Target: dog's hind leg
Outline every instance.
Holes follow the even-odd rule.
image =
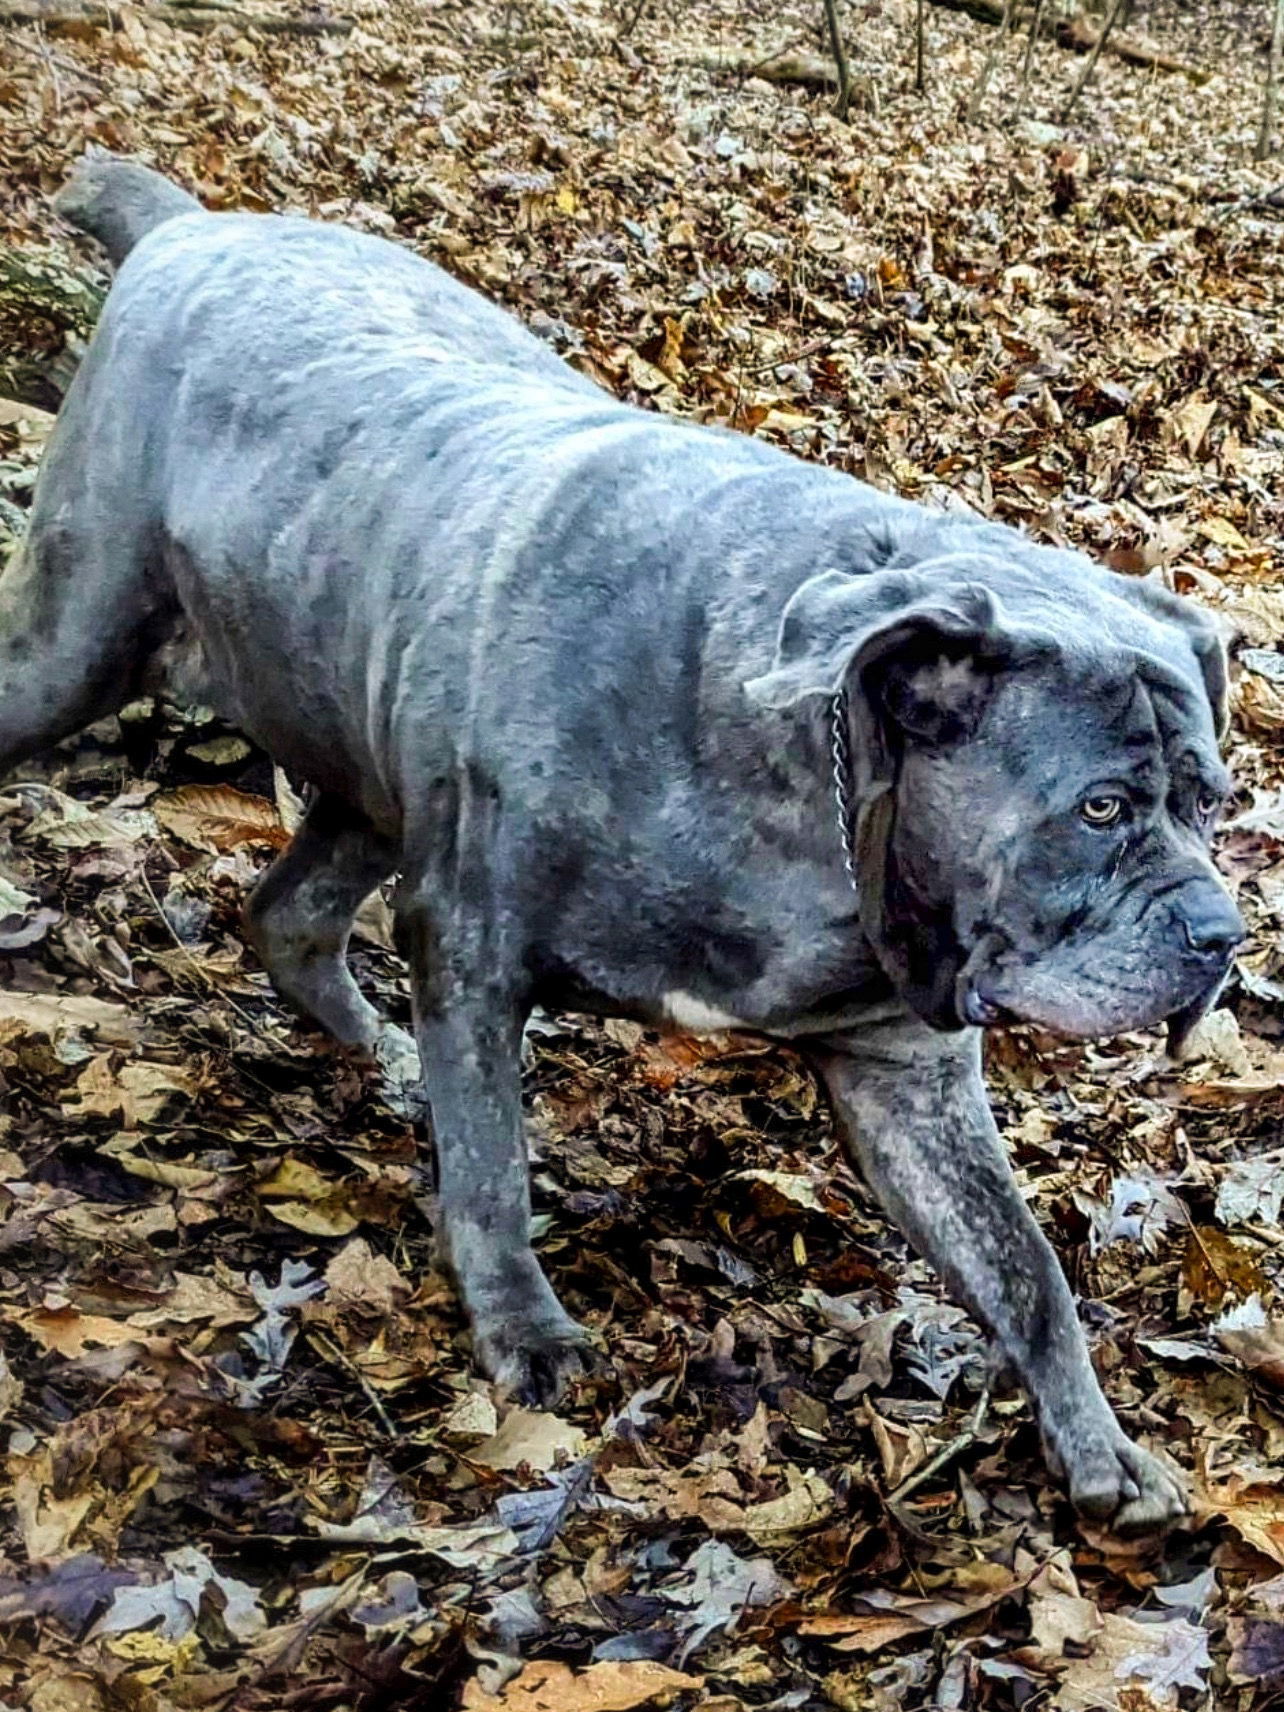
[[[361,993],[346,963],[346,950],[356,912],[366,897],[397,868],[400,853],[395,845],[378,835],[366,819],[335,797],[322,794],[311,806],[293,840],[259,883],[248,902],[245,915],[246,931],[278,990],[305,1015],[344,1045],[362,1048],[375,1056],[383,1073],[383,1098],[400,1116],[415,1117],[421,1109],[419,1059],[415,1043],[405,1031],[385,1022]]]

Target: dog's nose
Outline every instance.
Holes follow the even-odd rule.
[[[1186,938],[1192,950],[1206,957],[1228,957],[1247,935],[1242,918],[1230,899],[1220,892],[1211,892],[1188,904],[1183,914],[1183,925]]]

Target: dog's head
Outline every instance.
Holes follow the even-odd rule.
[[[941,1028],[1030,1020],[1072,1036],[1095,1036],[1169,1021],[1174,1047],[1217,995],[1243,931],[1238,914],[1210,859],[1209,844],[1230,781],[1217,753],[1225,722],[1225,656],[1211,621],[1167,591],[1113,576],[1078,556],[1024,547],[1021,556],[987,546],[860,577],[829,571],[802,585],[785,610],[773,669],[746,687],[756,701],[776,708],[845,691],[854,777],[853,809],[862,924],[886,971],[914,1011]]]

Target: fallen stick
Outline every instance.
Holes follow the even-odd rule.
[[[86,274],[74,269],[54,251],[9,249],[0,249],[0,304],[21,313],[34,314],[86,337],[96,321],[106,294],[105,286]]]
[[[1198,85],[1207,82],[1210,74],[1207,70],[1137,37],[1112,32],[1105,50],[1113,57],[1144,68],[1162,70],[1185,76]],[[1059,45],[1073,51],[1086,53],[1097,47],[1103,28],[1082,15],[1056,23],[1048,32]],[[998,25],[1002,22],[1004,13],[1003,0],[931,0],[932,4],[947,9],[962,12],[984,23]],[[1022,7],[1017,23],[1029,18],[1029,7]]]
[[[1185,76],[1197,85],[1205,85],[1211,74],[1208,70],[1161,49],[1139,38],[1111,31],[1104,51],[1126,63]],[[1054,37],[1062,46],[1078,52],[1092,52],[1105,28],[1082,15],[1057,24]],[[935,3],[947,4],[949,0],[935,0]]]
[[[268,34],[308,36],[345,35],[353,31],[353,20],[327,17],[289,17],[278,14],[263,14],[218,4],[186,4],[179,0],[162,0],[158,3],[139,7],[136,14],[144,21],[160,22],[176,28],[204,31],[226,23]],[[52,5],[39,0],[0,0],[0,24],[39,24],[56,33],[59,29],[116,28],[119,15],[117,9],[98,0],[56,0]]]
[[[105,297],[105,286],[90,275],[71,266],[52,250],[0,249],[0,312],[3,316],[6,335],[0,353],[0,395],[48,410],[56,409],[77,365],[78,353],[91,332]],[[51,326],[63,335],[60,348],[45,349],[46,335],[26,332],[33,324]]]
[[[826,91],[837,89],[841,81],[833,60],[804,50],[788,50],[765,58],[751,50],[729,48],[722,50],[708,50],[691,55],[686,62],[707,70]],[[1138,66],[1183,75],[1199,86],[1209,81],[1209,71],[1134,38],[1112,32],[1101,50],[1108,55]],[[1042,25],[1040,30],[1069,51],[1089,54],[1097,45],[1101,30],[1087,19],[1078,18],[1052,26]],[[1005,11],[1001,0],[930,0],[933,5],[966,13],[982,22],[1001,25]],[[1031,7],[1014,8],[1013,29],[1033,19]],[[0,18],[6,1],[0,0]]]
[[[787,51],[764,58],[748,50],[729,49],[699,53],[692,56],[690,63],[712,71],[724,72],[739,76],[754,76],[773,83],[795,84],[824,91],[839,88],[839,76],[835,63],[822,56],[799,50]]]

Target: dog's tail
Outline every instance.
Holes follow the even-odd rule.
[[[99,151],[82,158],[69,182],[54,196],[54,210],[73,225],[97,239],[107,251],[113,264],[118,267],[136,244],[154,228],[175,216],[201,211],[202,205],[185,190],[140,162]]]

